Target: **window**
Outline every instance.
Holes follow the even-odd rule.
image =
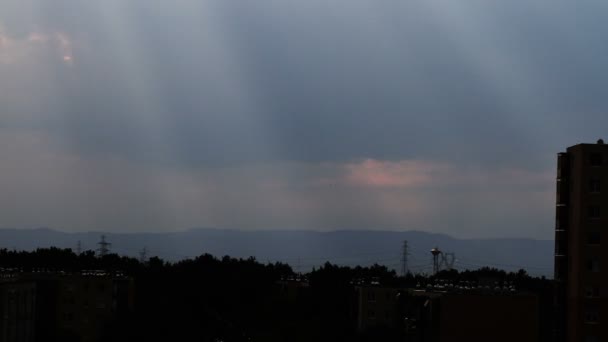
[[[370,319],[374,319],[376,318],[375,313],[373,310],[368,310],[368,316]]]
[[[599,259],[595,258],[589,258],[587,262],[587,270],[595,273],[600,272],[600,268]]]
[[[600,193],[601,187],[601,183],[599,179],[595,178],[593,179],[591,179],[589,183],[589,189],[590,193]]]
[[[600,207],[597,205],[593,205],[588,207],[588,215],[590,219],[599,219],[600,217]]]
[[[587,243],[590,245],[599,245],[600,243],[600,232],[589,232],[587,236]]]
[[[599,313],[597,309],[593,308],[586,308],[584,314],[584,319],[585,323],[598,323],[599,321]]]
[[[590,162],[591,166],[601,166],[603,161],[602,160],[602,155],[598,153],[592,153],[590,157]]]
[[[585,297],[588,298],[599,298],[600,296],[600,291],[599,287],[598,287],[589,286],[585,287]]]

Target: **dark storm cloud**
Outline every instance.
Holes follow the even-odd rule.
[[[319,1],[271,1],[236,3],[214,1],[175,3],[139,1],[124,2],[30,1],[33,15],[16,10],[24,7],[14,5],[0,21],[18,37],[35,30],[65,30],[74,41],[76,62],[69,75],[58,74],[57,87],[63,100],[51,109],[58,112],[55,128],[66,144],[87,153],[122,154],[130,158],[146,156],[156,160],[170,159],[191,163],[212,163],[249,160],[349,160],[353,158],[405,159],[419,157],[487,162],[505,161],[534,164],[540,154],[554,155],[555,147],[601,135],[600,125],[605,122],[607,71],[604,67],[606,25],[601,19],[601,4],[574,5],[558,2],[461,3],[434,1],[355,3],[336,0],[330,4]],[[166,123],[162,133],[148,130],[141,122],[151,117]],[[469,14],[463,23],[449,12]],[[492,58],[500,54],[504,61]]]

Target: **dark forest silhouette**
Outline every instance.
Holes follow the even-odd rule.
[[[225,256],[220,259],[206,253],[196,258],[170,263],[154,256],[143,263],[134,258],[110,254],[98,258],[93,251],[86,251],[78,255],[69,249],[49,248],[30,252],[20,251],[0,250],[0,265],[6,273],[77,273],[86,270],[103,270],[109,273],[120,273],[134,279],[134,302],[133,311],[109,323],[101,340],[108,341],[357,341],[386,341],[399,340],[400,331],[381,330],[364,334],[357,332],[355,321],[355,286],[366,284],[399,288],[420,288],[437,281],[474,281],[484,277],[512,284],[516,287],[539,295],[541,307],[551,308],[551,282],[547,279],[530,277],[524,270],[514,273],[488,268],[471,271],[444,271],[434,276],[408,274],[405,278],[382,265],[367,267],[344,267],[328,263],[306,274],[296,274],[287,263],[259,263],[255,258],[237,259]],[[287,294],[286,283],[304,283],[305,279],[306,288],[297,287],[293,295]]]

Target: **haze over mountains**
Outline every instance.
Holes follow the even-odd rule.
[[[98,232],[70,233],[47,229],[24,230],[20,229],[0,229],[0,248],[30,250],[40,247],[76,248],[79,240],[83,250],[95,250],[103,233],[111,244],[111,251],[123,255],[137,257],[142,249],[146,247],[148,256],[158,256],[166,260],[173,261],[209,253],[219,257],[226,255],[245,258],[252,256],[263,262],[283,261],[288,263],[297,271],[305,272],[328,261],[336,264],[352,266],[378,263],[397,270],[401,270],[402,242],[407,239],[409,248],[408,262],[410,271],[431,273],[432,267],[430,249],[436,247],[456,254],[455,269],[476,269],[484,265],[512,271],[523,268],[533,275],[551,277],[553,272],[553,254],[554,242],[550,240],[518,239],[457,239],[447,235],[413,231],[394,232],[388,231],[344,231],[326,232],[304,231],[249,231],[218,229],[193,229],[181,232],[161,233],[104,233]]]

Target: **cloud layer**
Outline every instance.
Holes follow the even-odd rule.
[[[396,161],[364,160],[345,163],[277,162],[254,163],[229,167],[185,167],[167,166],[150,168],[148,164],[119,159],[84,158],[54,152],[45,137],[7,134],[0,139],[4,147],[0,156],[3,161],[0,182],[4,195],[0,204],[3,209],[1,225],[15,227],[53,226],[75,231],[84,230],[129,231],[164,231],[197,226],[257,229],[305,229],[326,230],[349,229],[423,230],[473,237],[518,236],[543,237],[552,221],[553,175],[500,168],[488,170],[468,169],[452,164],[413,160]]]
[[[11,191],[0,225],[21,226],[50,225],[71,230],[95,228],[132,230],[171,229],[193,226],[335,229],[341,228],[424,229],[469,236],[525,236],[551,238],[551,176],[556,152],[574,143],[594,141],[605,132],[608,82],[605,5],[599,2],[531,1],[516,0],[507,2],[432,0],[396,1],[288,1],[268,0],[251,2],[203,1],[154,1],[0,0],[0,133],[2,158],[13,161],[0,179]]]

